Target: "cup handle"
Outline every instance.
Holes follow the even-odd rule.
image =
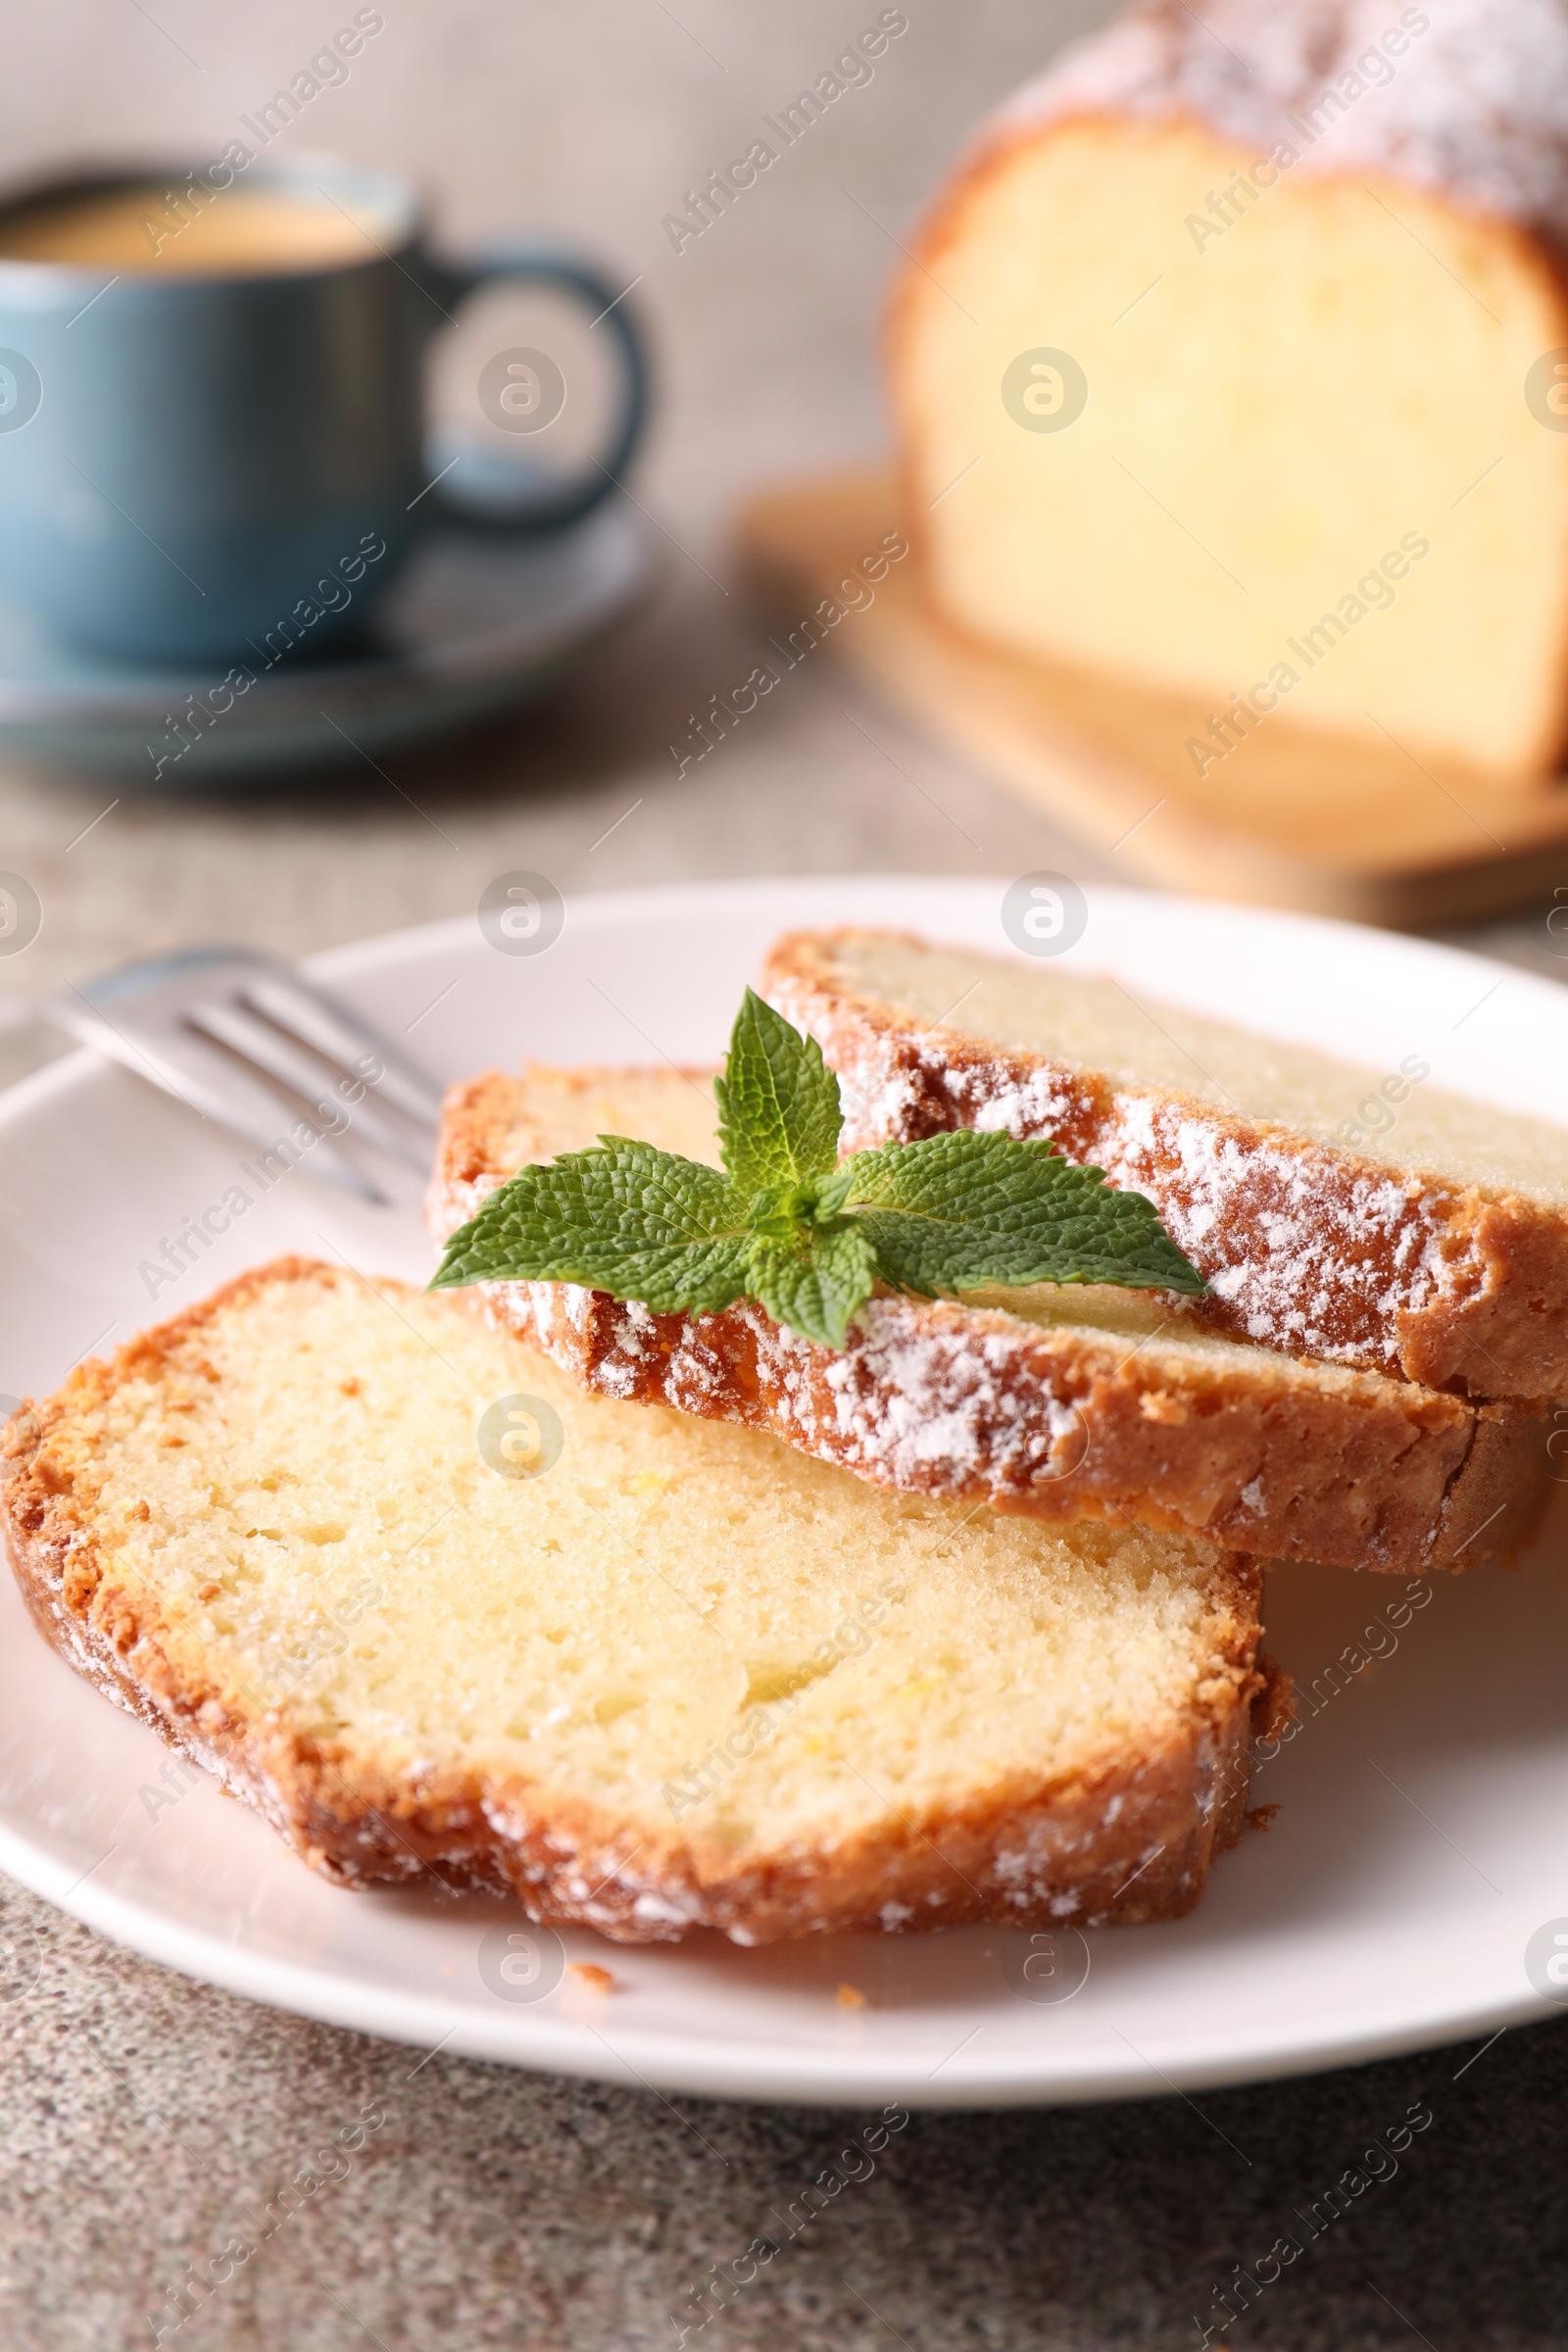
[[[500,282],[546,285],[575,296],[592,313],[591,325],[608,333],[619,380],[615,414],[603,451],[580,471],[542,495],[519,494],[503,480],[507,469],[495,461],[481,461],[470,468],[480,479],[463,498],[448,496],[447,505],[466,521],[533,531],[559,530],[584,517],[617,487],[643,434],[649,406],[649,371],[646,345],[623,296],[592,267],[562,248],[533,242],[505,244],[482,251],[464,263],[424,264],[443,307],[453,311],[481,288]],[[514,360],[493,390],[508,413],[525,419],[531,405],[545,406],[565,388],[547,354]],[[466,456],[475,447],[453,436],[444,437],[441,454],[458,445]],[[541,428],[522,421],[518,432]]]

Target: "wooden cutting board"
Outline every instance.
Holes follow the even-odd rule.
[[[876,585],[835,599],[835,590],[899,523],[892,474],[865,470],[785,486],[753,498],[739,519],[746,579],[786,648],[820,662],[835,658],[1102,854],[1112,852],[1130,880],[1411,928],[1494,915],[1568,885],[1568,777],[1500,784],[1470,769],[1345,743],[1272,721],[1198,777],[1186,740],[1208,735],[1208,713],[1178,695],[998,652],[943,626],[924,606],[912,557],[892,564]],[[843,617],[830,622],[824,597]]]

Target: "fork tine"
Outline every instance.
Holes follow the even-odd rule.
[[[347,1125],[422,1173],[425,1158],[385,1115],[395,1107],[433,1135],[439,1120],[441,1092],[413,1059],[351,1010],[264,952],[242,947],[206,947],[151,957],[54,994],[40,1008],[66,1030],[268,1152],[277,1147],[284,1107],[262,1080],[261,1072],[316,1101],[324,1084],[313,1053],[360,1077],[369,1061],[378,1066],[375,1102],[343,1106]],[[313,1168],[346,1191],[374,1202],[386,1199],[329,1134],[319,1134],[311,1149]]]
[[[349,1009],[284,966],[268,961],[242,980],[239,993],[244,1000],[341,1067],[354,1072],[368,1054],[382,1064],[383,1076],[377,1083],[380,1093],[431,1132],[440,1124],[441,1093],[402,1051]]]
[[[300,1094],[314,1110],[326,1081],[318,1065],[297,1044],[241,1004],[207,1002],[193,1004],[186,1016],[190,1023]],[[340,1113],[345,1123],[423,1174],[428,1156],[418,1151],[364,1096],[365,1079],[361,1079],[362,1099],[358,1103],[341,1102]]]
[[[194,1033],[160,1037],[145,1029],[136,1035],[109,1017],[83,993],[64,989],[43,1000],[46,1015],[80,1042],[118,1061],[210,1120],[237,1134],[264,1152],[272,1152],[285,1141],[286,1113],[274,1097],[216,1048]],[[385,1198],[340,1150],[331,1137],[323,1134],[310,1150],[310,1166],[344,1191],[367,1201],[384,1205]]]

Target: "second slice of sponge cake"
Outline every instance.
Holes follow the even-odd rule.
[[[1568,1129],[1398,1079],[1397,1114],[1377,1130],[1353,1114],[1380,1091],[1377,1072],[1121,988],[1114,979],[1042,968],[891,932],[849,929],[789,934],[768,952],[760,991],[818,1044],[841,1081],[850,1150],[969,1125],[1052,1138],[1070,1160],[1092,1162],[1152,1200],[1173,1240],[1211,1284],[1208,1318],[1235,1335],[1484,1397],[1568,1398]]]
[[[876,1297],[861,1310],[841,1354],[795,1335],[749,1301],[713,1314],[659,1314],[569,1284],[500,1282],[480,1286],[494,1322],[536,1343],[590,1390],[750,1425],[881,1486],[1064,1523],[1086,1517],[1196,1535],[1261,1554],[1401,1572],[1479,1566],[1512,1555],[1533,1530],[1548,1488],[1543,1423],[1534,1412],[1474,1404],[1410,1383],[1293,1357],[1213,1332],[1172,1295],[1065,1285],[978,1293],[957,1303]],[[715,1116],[705,1072],[533,1069],[518,1079],[492,1071],[450,1092],[428,1208],[433,1231],[444,1240],[518,1166],[587,1148],[602,1133],[618,1133],[716,1165]]]

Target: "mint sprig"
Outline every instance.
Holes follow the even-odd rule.
[[[432,1290],[494,1280],[571,1281],[661,1311],[711,1311],[748,1297],[802,1336],[837,1349],[877,1282],[926,1298],[995,1286],[1099,1283],[1201,1294],[1206,1284],[1169,1239],[1144,1196],[1110,1189],[1102,1169],[1069,1164],[1050,1143],[965,1129],[837,1158],[842,1117],[838,1084],[816,1046],[748,989],[716,1089],[723,1172],[630,1139],[603,1135],[597,1147],[518,1170],[450,1239]]]

